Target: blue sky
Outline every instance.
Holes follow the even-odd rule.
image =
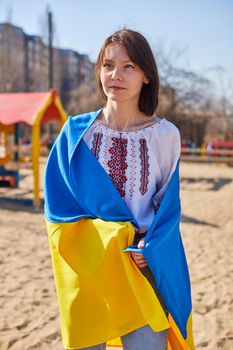
[[[11,9],[11,22],[21,27],[29,34],[44,35],[43,22],[47,5],[52,10],[56,27],[55,46],[74,49],[81,53],[87,53],[90,57],[94,61],[105,38],[115,30],[125,26],[140,31],[146,36],[155,52],[157,47],[163,46],[164,50],[172,53],[178,50],[185,50],[180,59],[179,64],[213,79],[220,90],[224,92],[233,81],[233,0],[120,0],[92,0],[87,1],[73,0],[41,0],[37,1],[27,0],[0,0],[0,22],[4,22],[9,16],[9,9]]]

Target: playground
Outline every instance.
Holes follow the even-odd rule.
[[[24,93],[8,93],[0,94],[0,198],[10,201],[16,201],[22,204],[32,204],[38,209],[41,205],[43,200],[42,187],[43,172],[45,160],[54,141],[60,129],[67,118],[66,113],[57,94],[56,90],[53,89],[48,92]],[[44,153],[45,159],[40,158]]]

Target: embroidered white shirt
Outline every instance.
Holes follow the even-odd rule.
[[[107,173],[140,226],[140,232],[147,231],[153,220],[155,213],[159,206],[167,187],[169,181],[176,167],[177,162],[180,156],[180,135],[178,129],[170,122],[164,118],[152,125],[138,131],[116,131],[110,128],[103,126],[100,122],[96,121],[91,125],[84,135],[84,139],[88,146]]]

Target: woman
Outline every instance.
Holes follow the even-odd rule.
[[[104,107],[98,111],[70,118],[64,127],[52,151],[47,165],[45,185],[45,210],[61,316],[63,341],[65,347],[71,349],[77,348],[99,350],[106,348],[106,342],[120,336],[124,349],[131,350],[166,350],[169,342],[172,349],[194,348],[191,331],[191,304],[189,279],[185,257],[179,231],[179,219],[180,215],[179,194],[178,163],[180,155],[180,139],[178,130],[172,123],[155,115],[155,111],[158,103],[159,81],[156,64],[148,41],[139,33],[125,28],[116,32],[105,40],[98,57],[96,67],[96,73],[99,86],[104,102]],[[181,284],[175,287],[174,279]]]

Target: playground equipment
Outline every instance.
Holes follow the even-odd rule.
[[[184,143],[186,142],[182,142],[181,155],[181,159],[185,161],[194,162],[223,163],[233,167],[233,141],[214,140],[216,141],[211,141],[207,144],[203,144],[201,148],[189,146]]]
[[[40,174],[39,160],[40,154],[40,128],[42,124],[45,124],[53,120],[58,120],[61,127],[68,117],[54,88],[48,92],[14,93],[4,93],[0,94],[0,180],[9,182],[11,187],[18,187],[19,175],[20,164],[24,160],[20,158],[19,152],[19,123],[25,123],[31,127],[31,155],[34,186],[34,197],[33,202],[35,207],[40,207],[41,201],[39,194]],[[13,162],[13,169],[9,169],[7,165]],[[8,141],[11,137],[11,143]]]

